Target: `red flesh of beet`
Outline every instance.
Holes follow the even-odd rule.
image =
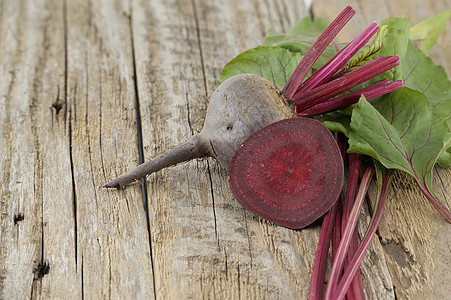
[[[337,200],[342,187],[344,170],[343,161],[338,147],[332,135],[326,127],[316,120],[307,118],[293,118],[276,122],[258,131],[249,137],[235,152],[230,162],[228,171],[230,187],[235,197],[243,207],[255,214],[279,225],[291,228],[302,228],[312,223],[328,211]]]

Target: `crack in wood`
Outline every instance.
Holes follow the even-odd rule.
[[[68,91],[69,93],[68,78],[68,35],[67,0],[63,1],[63,28],[64,50],[64,116],[65,128],[68,132],[69,146],[69,159],[71,179],[72,197],[72,206],[74,225],[74,260],[76,269],[77,271],[78,251],[78,229],[77,206],[77,198],[75,181],[74,166],[73,149],[72,114],[72,110],[69,106]],[[74,99],[77,91],[77,85],[75,84]]]
[[[63,99],[61,99],[60,94],[60,87],[61,86],[57,85],[57,95],[55,99],[52,103],[51,108],[54,109],[56,117],[57,116],[58,116],[60,112],[63,108],[65,104]],[[52,125],[53,123],[53,117],[52,119]],[[56,120],[58,121],[58,117]]]
[[[215,236],[217,241],[218,249],[220,246],[220,240],[218,235],[217,224],[217,219],[215,205],[215,200],[213,183],[212,178],[211,170],[209,161],[207,161],[207,168],[209,179],[210,186],[210,190],[212,202],[212,206],[214,221],[214,228]]]
[[[313,20],[315,19],[315,15],[313,7],[313,5],[312,1],[304,0],[306,7],[306,8],[308,11],[310,19]]]
[[[202,72],[204,88],[205,95],[208,99],[208,86],[206,73],[202,43],[200,29],[199,19],[198,15],[199,13],[196,4],[196,0],[191,0],[191,4],[193,11],[194,20],[197,39],[197,44],[199,49],[199,53]],[[207,160],[207,169],[209,178],[210,186],[210,190],[212,202],[212,206],[214,222],[214,229],[215,235],[217,242],[218,248],[220,241],[218,234],[217,225],[217,220],[215,204],[214,188],[212,178],[212,174],[210,164]],[[190,124],[191,132],[192,131],[191,124]]]
[[[68,127],[69,135],[69,152],[70,168],[72,187],[72,202],[73,208],[74,230],[74,242],[75,264],[77,269],[78,253],[78,229],[77,206],[77,197],[75,181],[74,164],[73,154],[72,127],[72,114],[70,109],[68,113],[69,119],[69,129]]]
[[[81,294],[82,300],[84,299],[84,268],[83,259],[83,255],[81,255],[81,268],[80,266],[81,270]]]
[[[198,12],[196,4],[196,0],[191,0],[191,3],[193,11],[195,26],[199,51],[200,57],[201,66],[203,77],[204,86],[205,96],[208,97],[208,88],[206,72],[205,66],[204,57],[201,39],[200,30],[199,20],[198,16]]]
[[[194,131],[192,126],[190,110],[190,106],[188,92],[185,94],[186,102],[187,118],[188,125],[192,136],[193,134],[194,136]]]
[[[99,94],[100,92],[99,99],[99,140],[98,142],[99,146],[100,158],[101,168],[103,176],[104,182],[108,181],[108,179],[106,173],[104,159],[104,152],[102,140],[103,132],[103,113],[102,109],[103,105],[103,84],[102,77],[103,76],[99,75],[99,90],[100,88]],[[128,206],[128,199],[127,201],[127,208]],[[120,83],[119,86],[121,86]]]
[[[135,95],[136,124],[138,143],[138,148],[139,162],[141,165],[144,161],[144,149],[143,145],[142,124],[141,114],[140,107],[140,99],[138,86],[137,69],[137,64],[135,50],[135,46],[133,24],[133,11],[130,4],[129,24],[130,32],[130,41],[132,56],[133,80]],[[157,297],[156,283],[155,272],[155,267],[153,255],[151,227],[150,220],[148,203],[148,199],[147,182],[145,178],[140,179],[141,185],[141,190],[142,194],[143,208],[145,213],[147,234],[148,236],[149,251],[150,261],[152,268],[152,274],[153,294],[155,300]]]

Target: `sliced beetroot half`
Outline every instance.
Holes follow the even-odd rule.
[[[338,199],[343,183],[344,169],[342,157],[334,138],[328,129],[318,121],[308,118],[295,118],[280,121],[263,128],[250,136],[235,152],[230,162],[228,171],[230,188],[238,202],[245,208],[255,214],[279,225],[291,228],[302,228],[310,224],[327,212]]]

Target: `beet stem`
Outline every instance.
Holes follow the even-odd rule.
[[[338,200],[340,201],[335,218],[334,223],[334,225],[332,235],[331,249],[332,251],[332,261],[334,260],[337,255],[339,245],[342,237],[341,230],[341,223],[342,219],[343,211],[342,199]]]
[[[201,140],[197,134],[192,136],[190,140],[177,146],[154,158],[153,159],[138,166],[134,169],[112,180],[103,186],[105,188],[116,188],[118,189],[134,181],[167,167],[196,158],[207,157],[208,153],[202,145]]]
[[[355,13],[351,6],[347,6],[332,22],[320,36],[308,51],[295,70],[290,77],[287,83],[281,93],[287,98],[292,98],[301,83],[316,61],[336,36],[341,29],[345,26]]]
[[[317,87],[323,84],[331,79],[337,71],[343,68],[346,64],[371,38],[379,30],[379,25],[374,22],[366,29],[356,38],[336,55],[317,71],[304,82],[300,86],[295,93],[296,94],[303,93],[307,91]]]
[[[399,65],[399,56],[392,56],[390,57],[380,57],[372,61],[345,75],[309,91],[305,93],[298,94],[294,96],[296,111],[301,112],[322,102],[360,84],[398,65]]]
[[[448,209],[439,201],[436,198],[430,191],[424,183],[417,180],[416,182],[422,192],[425,196],[430,202],[439,212],[445,218],[447,222],[451,223],[451,213],[449,209]]]
[[[355,153],[349,153],[349,177],[343,206],[342,227],[342,235],[345,235],[345,226],[349,219],[357,192],[359,176],[361,169],[362,161],[360,155]],[[350,299],[365,299],[360,272],[357,272],[352,278],[347,294]],[[359,237],[357,228],[354,228],[350,243],[350,244],[343,268],[345,269],[349,266],[352,259],[358,248]]]
[[[382,80],[382,81],[348,94],[320,103],[305,110],[299,112],[297,116],[311,116],[318,115],[337,110],[347,107],[353,104],[357,103],[362,95],[368,100],[375,98],[396,90],[403,86],[403,82],[400,80],[393,82],[389,82],[389,80]]]
[[[372,217],[368,228],[360,245],[356,251],[348,265],[345,269],[332,298],[335,299],[343,299],[347,292],[349,292],[348,288],[354,282],[353,278],[359,274],[359,268],[364,256],[370,245],[381,220],[387,194],[390,187],[392,172],[388,171],[383,175],[381,186],[378,187],[378,197],[376,203],[376,210]],[[360,299],[359,297],[354,299]]]
[[[372,167],[367,167],[361,180],[360,184],[353,207],[349,216],[348,222],[345,228],[345,233],[342,237],[339,245],[337,251],[336,255],[333,261],[332,268],[330,274],[329,282],[328,282],[325,295],[325,300],[333,299],[331,297],[335,291],[338,285],[346,255],[349,248],[349,244],[351,240],[352,234],[357,223],[358,217],[371,179],[374,172]]]
[[[320,234],[318,245],[315,256],[313,269],[311,277],[311,282],[309,296],[309,300],[321,300],[323,296],[323,290],[326,267],[326,265],[331,238],[337,211],[338,207],[341,204],[339,199],[324,217]]]

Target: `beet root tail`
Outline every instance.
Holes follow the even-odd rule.
[[[198,135],[193,135],[191,139],[182,144],[179,145],[154,158],[153,159],[138,166],[134,169],[112,180],[103,186],[103,188],[121,188],[134,181],[167,167],[175,165],[179,163],[191,160],[195,158],[199,158],[209,156],[209,152],[202,142]]]

